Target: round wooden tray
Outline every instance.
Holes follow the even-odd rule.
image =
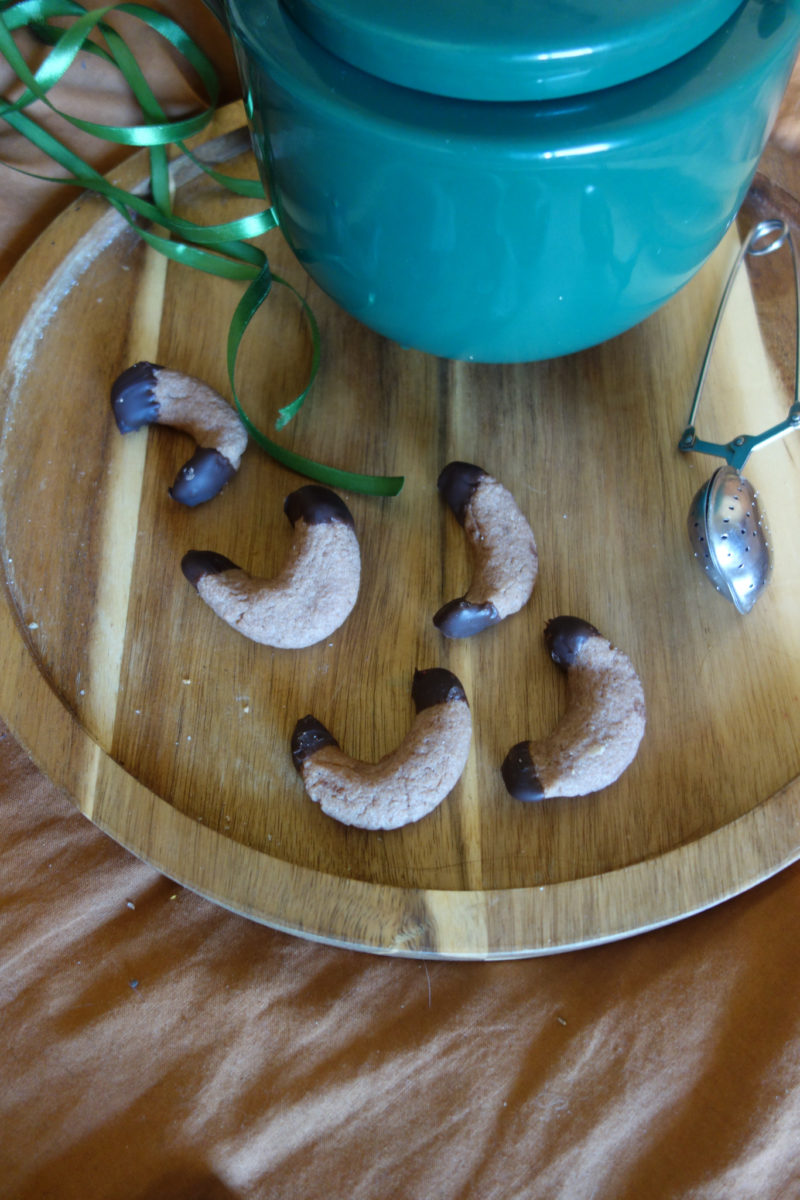
[[[276,439],[303,453],[352,470],[406,475],[402,494],[389,500],[346,494],[361,539],[364,569],[359,603],[346,625],[320,646],[294,653],[253,645],[218,620],[185,581],[178,565],[187,548],[216,549],[264,577],[277,571],[291,539],[282,499],[302,481],[251,445],[236,478],[213,503],[188,511],[171,501],[166,490],[191,447],[182,435],[159,427],[120,437],[107,401],[111,382],[132,361],[150,359],[202,377],[226,395],[226,329],[241,288],[172,264],[150,251],[102,201],[84,195],[39,239],[0,291],[3,346],[0,510],[3,564],[1,712],[35,759],[97,826],[170,877],[232,909],[277,928],[340,945],[399,955],[482,959],[533,955],[609,941],[670,922],[735,895],[800,857],[800,631],[796,617],[800,443],[789,438],[760,452],[747,467],[770,518],[777,567],[769,590],[745,619],[713,591],[692,560],[684,523],[692,496],[717,463],[676,450],[720,288],[735,250],[735,231],[690,285],[645,325],[595,350],[550,363],[498,367],[442,361],[389,344],[337,309],[306,278],[276,232],[264,240],[275,267],[306,293],[322,327],[323,367],[306,408]],[[410,688],[414,667],[447,666],[463,681],[474,713],[473,749],[460,785],[431,816],[406,829],[380,835],[342,827],[308,801],[289,756],[289,738],[297,717],[312,710],[358,758],[376,758],[398,743],[412,719]],[[506,794],[498,767],[513,742],[546,734],[563,711],[564,682],[542,645],[543,624],[556,613],[583,615],[630,655],[643,678],[649,725],[637,760],[613,788],[583,799],[522,805]],[[541,575],[526,610],[470,642],[446,642],[431,625],[432,612],[469,582],[468,549],[434,486],[441,466],[455,457],[479,463],[511,488],[538,536]],[[790,403],[779,353],[762,334],[745,276],[729,310],[702,412],[702,436],[725,439],[781,420]],[[253,418],[269,431],[276,409],[303,387],[310,354],[302,312],[287,289],[277,289],[246,335],[237,383]],[[210,224],[249,210],[179,158],[173,168],[180,213]],[[240,106],[231,106],[204,138],[208,159],[253,175]],[[790,274],[776,254],[767,286],[772,306],[792,302]],[[139,154],[115,176],[126,187],[144,182],[147,160]]]

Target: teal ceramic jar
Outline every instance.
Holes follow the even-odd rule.
[[[447,357],[484,361],[525,361],[559,356],[603,341],[642,321],[686,283],[720,241],[745,195],[784,92],[800,39],[800,0],[577,0],[569,5],[540,0],[226,0],[225,13],[239,63],[256,154],[288,243],[314,280],[356,319],[402,344]]]

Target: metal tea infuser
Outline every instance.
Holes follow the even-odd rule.
[[[726,465],[719,467],[694,497],[688,516],[688,533],[697,559],[714,586],[743,614],[750,611],[769,580],[772,567],[772,554],[763,513],[752,485],[740,473],[752,451],[782,437],[800,427],[800,404],[798,400],[798,386],[800,378],[800,287],[795,249],[789,229],[783,220],[772,219],[761,222],[753,228],[741,246],[722,295],[701,369],[688,421],[678,445],[680,451],[694,450],[723,458]],[[724,445],[699,439],[695,431],[696,414],[721,320],[740,266],[747,256],[764,256],[780,248],[785,242],[790,246],[794,271],[797,333],[794,400],[785,419],[758,435],[741,435]]]

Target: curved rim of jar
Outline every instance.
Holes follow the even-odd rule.
[[[315,111],[317,118],[332,127],[354,125],[387,139],[423,147],[439,153],[498,154],[506,159],[537,160],[544,165],[638,146],[681,131],[690,111],[696,124],[749,81],[749,91],[761,89],[773,76],[783,89],[800,39],[800,0],[771,9],[773,28],[765,28],[764,7],[755,0],[747,0],[717,33],[681,59],[653,73],[615,87],[562,100],[498,102],[459,100],[409,89],[379,79],[335,58],[297,27],[278,0],[264,0],[268,6],[263,45],[231,19],[231,32],[252,60],[266,65],[272,81]]]

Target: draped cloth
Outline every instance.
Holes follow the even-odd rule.
[[[183,1200],[352,1198],[356,1200],[667,1200],[784,1200],[800,1193],[800,864],[711,911],[664,929],[606,946],[518,962],[464,963],[389,959],[308,942],[244,920],[172,883],[99,832],[35,766],[4,726],[0,731],[0,1200]],[[0,187],[0,278],[75,192],[3,171]],[[100,61],[74,67],[60,86],[65,108],[94,120],[133,122],[138,115],[112,73]],[[214,20],[196,0],[173,0],[166,8],[212,56],[221,73],[224,100],[239,95],[232,55]],[[169,52],[149,62],[157,93],[171,116],[192,112],[200,100],[197,83]],[[0,160],[46,170],[34,150],[0,123]],[[791,87],[772,140],[777,153],[793,156],[797,85]],[[128,152],[73,133],[72,145],[105,171]],[[32,62],[44,50],[21,38]]]

